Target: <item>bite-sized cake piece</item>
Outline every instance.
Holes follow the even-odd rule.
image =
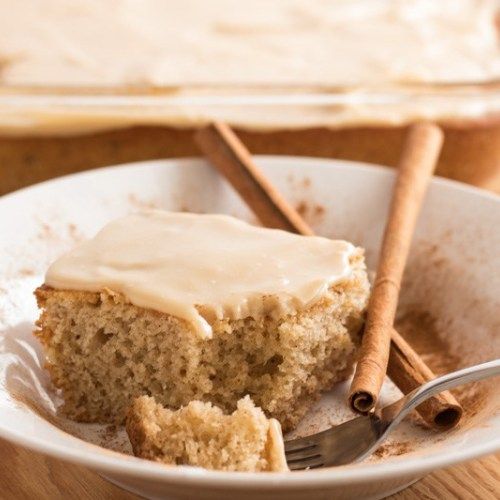
[[[284,471],[288,470],[280,424],[276,419],[267,419],[261,409],[255,406],[249,396],[238,401],[236,410],[228,416],[219,408],[209,403],[194,401],[176,411],[170,410],[155,402],[154,397],[142,396],[134,400],[127,414],[126,428],[135,456],[171,465],[190,465],[219,470],[236,471]]]
[[[134,214],[109,223],[93,239],[82,244],[55,262],[48,270],[45,285],[36,290],[36,296],[42,311],[36,332],[45,349],[48,367],[54,384],[63,391],[64,402],[63,411],[74,420],[92,422],[123,422],[126,409],[135,397],[148,394],[165,407],[177,409],[193,400],[209,401],[231,413],[242,396],[249,394],[268,416],[276,418],[285,430],[292,429],[322,391],[351,372],[369,289],[361,250],[346,242],[317,237],[304,237],[282,231],[255,227],[228,216],[181,214],[152,210]]]

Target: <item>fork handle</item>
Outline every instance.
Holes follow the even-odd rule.
[[[381,411],[381,418],[392,427],[396,425],[413,409],[431,397],[446,390],[468,383],[500,375],[500,359],[496,359],[491,361],[465,368],[436,378],[422,385],[409,393],[399,400],[392,404],[383,408]]]

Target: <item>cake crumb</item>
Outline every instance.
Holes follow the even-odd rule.
[[[375,451],[373,455],[378,458],[387,458],[391,456],[399,456],[410,452],[414,450],[414,443],[406,441],[407,442],[401,442],[387,443],[382,445]]]
[[[284,450],[284,445],[280,427],[276,420],[266,418],[262,410],[254,405],[249,395],[238,401],[236,410],[230,415],[225,414],[219,407],[200,401],[193,401],[176,411],[170,410],[156,403],[153,397],[143,396],[134,400],[128,412],[126,423],[126,430],[136,456],[170,465],[190,465],[219,470],[238,471],[288,471]]]

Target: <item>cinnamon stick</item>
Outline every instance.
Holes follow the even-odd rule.
[[[299,214],[285,199],[268,180],[254,162],[249,152],[230,128],[226,124],[218,122],[210,125],[197,132],[195,139],[201,150],[212,163],[229,181],[256,214],[264,225],[286,230],[304,235],[313,235],[312,231]],[[390,351],[388,374],[392,381],[405,393],[436,377],[418,355],[402,338],[397,332],[393,329]],[[417,410],[426,423],[435,427],[446,428],[455,425],[459,420],[462,413],[461,407],[452,395],[448,391],[436,396],[419,406]],[[275,200],[281,200],[277,204]]]
[[[389,377],[397,386],[405,394],[434,378],[434,374],[421,358],[395,329],[391,330],[391,345],[387,373]],[[462,407],[448,390],[431,398],[416,408],[419,413],[428,424],[440,429],[448,429],[454,427],[459,421],[463,412]]]
[[[311,236],[313,231],[297,212],[289,210],[289,205],[285,199],[272,185],[262,172],[254,163],[249,152],[229,127],[222,122],[215,122],[197,133],[195,138],[198,145],[220,172],[228,180],[257,216],[264,226],[271,228],[276,228]],[[286,212],[286,219],[281,215]]]
[[[375,279],[368,307],[367,318],[358,361],[354,377],[351,384],[349,400],[353,410],[360,412],[368,412],[375,406],[385,377],[388,363],[391,337],[399,296],[401,282],[414,230],[422,201],[429,181],[432,176],[443,141],[443,134],[436,125],[420,123],[410,127],[400,160],[390,208],[385,230]]]

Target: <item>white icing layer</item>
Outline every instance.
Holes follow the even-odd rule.
[[[500,54],[494,16],[497,6],[495,0],[329,0],[254,0],[244,5],[237,0],[73,0],[0,0],[0,43],[1,81],[11,84],[65,85],[179,85],[207,83],[245,84],[258,83],[313,83],[337,85],[368,84],[392,82],[447,82],[488,80],[500,76]]]
[[[108,289],[125,295],[130,302],[138,306],[158,310],[184,319],[191,323],[201,336],[211,337],[210,320],[224,318],[235,319],[290,312],[311,305],[326,294],[330,285],[348,277],[351,271],[350,258],[356,248],[346,241],[335,241],[320,237],[305,237],[278,230],[255,227],[232,217],[221,215],[200,215],[149,210],[130,215],[109,223],[92,239],[80,245],[51,265],[46,274],[46,284],[59,289],[94,291]]]

